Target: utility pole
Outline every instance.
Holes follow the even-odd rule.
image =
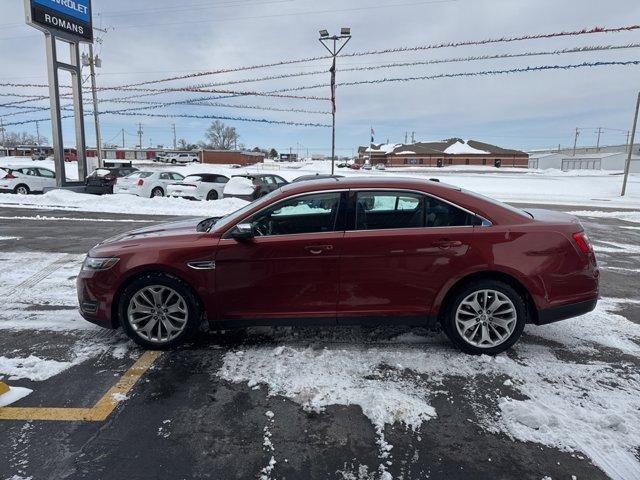
[[[35,121],[36,126],[37,138],[37,145],[40,146],[40,138],[39,125],[39,121]]]
[[[626,136],[626,147],[627,145],[626,151],[628,152],[630,147],[629,144],[629,140],[631,132],[629,131],[627,131]]]
[[[177,148],[176,128],[176,127],[175,123],[172,124],[173,138],[173,149],[176,150]]]
[[[331,174],[334,175],[335,165],[335,132],[336,110],[336,58],[351,39],[351,33],[350,28],[342,27],[339,35],[330,36],[328,31],[324,29],[319,32],[320,36],[319,40],[323,47],[332,55],[332,66],[330,70],[331,74],[331,91],[332,113],[332,155]],[[332,49],[324,43],[327,41],[333,41]],[[337,49],[337,42],[344,40],[344,44]]]
[[[574,144],[573,149],[573,156],[577,155],[576,154],[577,140],[578,140],[579,132],[579,128],[576,127],[575,132]]]
[[[596,151],[599,152],[600,148],[600,140],[602,131],[602,127],[598,127],[597,134],[597,144]]]
[[[126,148],[125,141],[125,132],[124,128],[121,130],[122,134],[122,147],[123,149]]]
[[[635,112],[632,130],[631,131],[631,135],[630,146],[627,159],[625,166],[623,184],[621,193],[621,197],[625,195],[629,172],[630,168],[631,160],[635,138],[636,126],[637,128],[638,115],[640,108],[640,91],[638,95]]]
[[[139,137],[139,147],[141,151],[143,147],[142,144],[142,138],[143,132],[142,123],[139,123],[138,129],[137,133]]]
[[[408,140],[408,132],[405,131],[404,144],[407,144]]]
[[[0,117],[0,136],[1,134],[0,146],[4,146],[5,140],[5,130],[2,117]]]
[[[96,78],[95,67],[101,67],[101,61],[98,57],[94,55],[93,44],[89,43],[89,56],[87,57],[83,53],[83,64],[90,67],[91,88],[92,92],[93,112],[96,141],[96,148],[98,163],[98,167],[103,167],[102,145],[99,114],[99,103],[97,93]]]
[[[412,132],[412,143],[415,143],[415,132]]]

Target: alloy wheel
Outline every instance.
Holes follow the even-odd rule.
[[[496,290],[483,289],[475,291],[464,298],[459,304],[455,314],[455,326],[461,338],[471,345],[481,348],[490,348],[498,346],[508,340],[514,332],[517,322],[517,313],[513,302],[503,293]]]
[[[127,319],[134,332],[143,339],[156,344],[163,344],[171,341],[180,335],[188,324],[188,309],[184,298],[176,291],[169,287],[161,285],[152,285],[140,289],[132,296],[127,309]]]

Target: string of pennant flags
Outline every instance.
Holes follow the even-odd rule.
[[[324,127],[329,126],[321,123],[289,121],[214,115],[163,114],[144,112],[173,106],[184,105],[311,114],[329,114],[332,112],[314,109],[223,103],[218,100],[250,96],[309,101],[330,101],[331,98],[295,93],[313,89],[330,87],[328,83],[321,83],[283,88],[265,91],[221,89],[215,87],[327,74],[326,70],[321,69],[232,80],[203,83],[178,87],[150,87],[159,83],[196,78],[204,76],[312,62],[329,58],[328,56],[318,56],[201,72],[121,85],[98,87],[100,91],[128,92],[133,94],[112,98],[102,99],[100,103],[123,103],[136,105],[130,108],[105,110],[100,114],[144,116],[166,118],[189,118],[229,120],[302,126]],[[447,58],[401,62],[393,62],[344,68],[341,72],[372,71],[394,68],[487,60],[561,55],[565,54],[622,50],[640,48],[640,43],[628,43],[621,45],[594,45],[552,50],[451,57]],[[467,46],[585,35],[628,32],[640,29],[640,24],[606,28],[597,27],[577,30],[501,37],[455,42],[447,42],[377,50],[362,51],[342,54],[341,57],[354,57],[420,51]],[[577,63],[565,65],[543,65],[504,69],[489,69],[480,71],[423,75],[386,77],[375,79],[366,79],[340,82],[336,86],[348,86],[467,77],[475,77],[555,70],[567,70],[613,66],[636,66],[640,64],[640,60],[621,61],[598,61]],[[0,107],[12,108],[20,111],[7,113],[2,117],[33,113],[50,109],[26,104],[48,99],[48,95],[9,92],[0,93],[0,97],[12,97],[20,99],[1,103]],[[202,97],[165,102],[159,101],[143,101],[139,98],[174,93],[215,94]],[[0,87],[15,88],[49,88],[46,84],[12,82],[14,83],[0,83]],[[5,123],[6,127],[49,120],[41,119]],[[71,111],[71,104],[62,108]],[[71,97],[70,92],[60,97]]]

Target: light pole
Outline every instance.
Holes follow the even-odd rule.
[[[87,66],[90,67],[91,88],[92,94],[94,123],[96,140],[96,152],[99,168],[103,167],[102,144],[99,114],[99,104],[96,81],[96,74],[95,67],[100,68],[102,64],[101,59],[94,55],[93,44],[89,43],[89,55],[83,54],[82,59],[83,66]]]
[[[350,28],[346,27],[342,27],[339,35],[330,36],[329,32],[323,29],[319,31],[320,36],[319,41],[323,46],[332,55],[332,66],[330,70],[331,74],[331,91],[332,113],[332,155],[331,174],[334,175],[335,163],[335,127],[336,105],[336,58],[349,41],[351,38]],[[344,39],[344,43],[338,48],[338,42],[342,42]],[[333,42],[328,46],[326,42]]]

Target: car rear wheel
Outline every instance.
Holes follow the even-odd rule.
[[[469,284],[458,291],[446,307],[443,325],[446,334],[457,347],[466,353],[495,355],[509,349],[520,337],[526,323],[526,309],[525,302],[520,294],[511,286],[503,282],[492,280],[481,280]]]
[[[178,162],[174,159],[172,159],[171,162],[172,164],[176,164]]]
[[[180,280],[172,276],[161,274],[149,274],[135,280],[124,290],[120,298],[120,322],[129,337],[138,344],[149,349],[168,349],[178,346],[192,336],[199,326],[202,316],[197,300],[189,287]]]
[[[213,200],[217,200],[219,196],[217,191],[213,190],[207,194],[207,198],[205,198],[209,201]]]
[[[157,187],[153,189],[151,193],[151,197],[164,197],[165,195],[163,189],[159,187]]]
[[[28,186],[23,184],[19,184],[21,185],[17,185],[14,189],[14,193],[16,194],[27,195],[30,193],[30,190]]]

